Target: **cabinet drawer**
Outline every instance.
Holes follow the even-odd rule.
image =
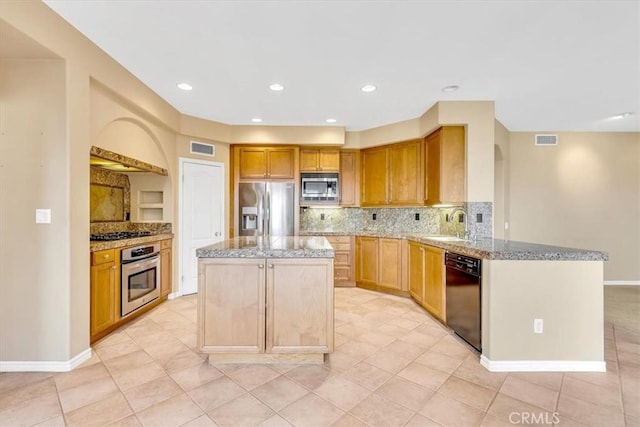
[[[160,242],[161,246],[161,249],[171,249],[172,247],[172,239],[166,239],[168,240],[163,240]]]
[[[325,237],[331,244],[338,243],[349,243],[350,245],[350,236],[325,236]]]
[[[349,267],[334,267],[334,280],[337,281],[347,281],[351,280],[351,268]]]
[[[351,251],[351,245],[348,243],[336,243],[330,242],[335,251]]]
[[[348,252],[335,252],[334,265],[338,266],[341,265],[346,266],[350,266],[351,264],[351,253],[347,251]]]
[[[96,251],[91,253],[91,265],[97,265],[109,262],[112,262],[116,260],[116,249],[109,249],[108,250]]]

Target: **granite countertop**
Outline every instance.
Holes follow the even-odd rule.
[[[171,239],[175,236],[171,233],[164,233],[162,234],[158,234],[135,238],[106,241],[90,241],[90,251],[92,252],[102,250],[134,246],[149,243],[154,243],[162,240]]]
[[[196,254],[198,258],[334,258],[334,249],[324,237],[312,236],[271,236],[269,237],[238,237],[197,249]]]
[[[604,261],[608,259],[608,253],[599,251],[571,248],[508,240],[495,239],[463,240],[437,240],[441,238],[451,238],[451,236],[442,236],[416,233],[388,232],[350,231],[346,232],[340,231],[304,231],[299,235],[311,236],[334,235],[349,235],[405,239],[414,241],[465,255],[492,260],[531,260]]]

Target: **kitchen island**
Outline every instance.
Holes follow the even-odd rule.
[[[438,236],[416,233],[361,231],[305,231],[311,235],[350,235],[404,240],[447,251],[481,259],[482,280],[481,287],[481,335],[482,347],[481,362],[489,371],[605,371],[604,344],[604,262],[608,257],[605,252],[497,239],[465,240],[449,236]],[[409,256],[403,256],[402,269],[409,270],[412,262]],[[441,264],[439,278],[445,275]],[[535,323],[543,326],[534,332]]]
[[[198,249],[196,253],[198,260],[198,346],[200,351],[209,354],[210,363],[274,363],[285,362],[308,363],[323,363],[325,354],[333,352],[334,337],[333,268],[334,250],[324,237],[274,236],[270,237],[238,237]]]

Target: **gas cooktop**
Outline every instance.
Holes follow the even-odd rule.
[[[115,232],[95,234],[90,234],[90,241],[108,241],[145,237],[151,235],[150,231],[125,231],[121,232]]]

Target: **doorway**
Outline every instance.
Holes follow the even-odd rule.
[[[223,163],[180,158],[179,163],[180,174],[179,189],[179,227],[180,231],[179,240],[179,295],[185,295],[197,293],[198,266],[196,254],[196,249],[224,240],[224,216],[225,184]]]

